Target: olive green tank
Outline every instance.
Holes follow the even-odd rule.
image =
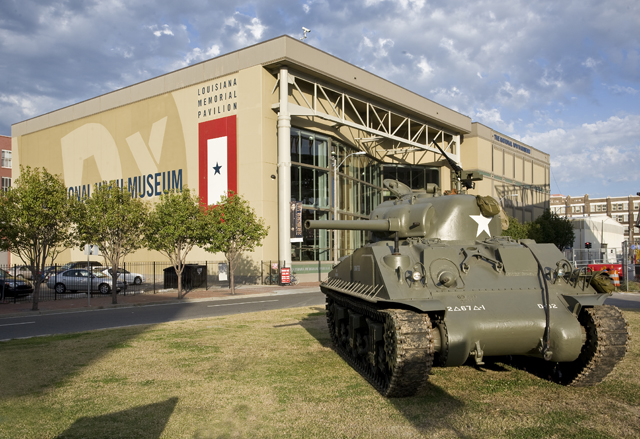
[[[601,275],[574,268],[553,244],[538,244],[532,240],[515,241],[503,236],[499,205],[493,198],[459,194],[438,196],[434,193],[415,193],[405,186],[389,180],[384,182],[399,198],[381,204],[371,213],[369,221],[306,221],[306,227],[312,229],[370,230],[370,242],[339,262],[320,286],[326,297],[327,322],[335,350],[383,395],[393,397],[413,395],[425,385],[432,366],[458,366],[470,361],[480,366],[491,357],[531,358],[529,366],[546,367],[545,375],[562,384],[577,386],[593,385],[604,379],[625,355],[628,339],[627,324],[618,308],[602,304],[613,288]]]

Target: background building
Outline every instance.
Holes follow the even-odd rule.
[[[451,174],[437,144],[451,159],[465,168],[481,170],[488,180],[478,183],[476,193],[493,194],[504,203],[505,197],[517,198],[512,211],[526,219],[533,218],[545,201],[548,190],[548,156],[478,124],[471,124],[471,119],[295,39],[283,36],[225,55],[13,125],[12,142],[15,161],[62,175],[71,196],[88,195],[95,183],[114,179],[140,199],[155,201],[164,189],[194,188],[206,204],[216,203],[223,192],[231,189],[246,198],[271,229],[263,245],[245,259],[242,270],[253,271],[261,261],[280,261],[300,273],[326,273],[335,259],[364,244],[364,231],[305,231],[299,225],[306,219],[364,219],[383,200],[383,178],[396,178],[417,189],[436,182],[443,191],[451,188]],[[162,259],[159,253],[139,250],[131,259],[145,261]],[[73,249],[60,256],[60,260],[84,259],[82,251]],[[211,255],[197,248],[188,257],[193,261],[212,259]],[[533,187],[540,187],[540,196],[533,197]],[[496,156],[487,162],[486,153]]]
[[[0,135],[0,190],[5,191],[11,187],[12,177],[12,161],[11,138],[9,137]],[[0,266],[5,266],[10,264],[10,253],[5,251],[0,251]]]
[[[638,232],[638,228],[633,226],[638,218],[638,213],[640,209],[640,196],[613,197],[599,198],[591,198],[586,194],[583,196],[575,197],[559,195],[551,195],[551,210],[561,216],[565,216],[569,218],[580,217],[589,217],[595,215],[606,215],[624,226],[624,240],[636,245],[640,243],[640,237]]]
[[[464,137],[462,152],[462,160],[465,170],[476,170],[484,176],[483,180],[476,183],[476,189],[470,193],[492,196],[498,200],[507,214],[516,218],[521,222],[530,222],[542,214],[550,205],[550,155],[483,125],[479,123],[472,123],[472,132]]]

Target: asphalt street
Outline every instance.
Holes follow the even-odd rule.
[[[290,294],[244,296],[240,298],[192,302],[157,304],[142,306],[121,307],[78,311],[66,311],[46,314],[0,318],[0,341],[49,335],[73,333],[102,329],[163,323],[173,321],[204,318],[260,311],[318,305],[323,307],[326,297],[315,288],[313,292]]]
[[[324,306],[325,296],[314,288],[307,292],[290,294],[244,296],[240,298],[191,302],[158,304],[142,306],[121,307],[78,311],[66,311],[48,314],[0,318],[0,341],[58,334],[74,333],[93,330],[163,323],[173,321],[203,318],[269,310],[310,306]],[[640,294],[628,293],[615,293],[604,303],[628,309],[640,309]]]

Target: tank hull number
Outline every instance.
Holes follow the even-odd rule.
[[[555,304],[549,304],[549,308],[552,309],[557,309],[557,305]],[[544,305],[542,304],[538,304],[538,306],[540,309],[544,309]]]
[[[447,311],[455,312],[462,311],[484,311],[485,309],[484,305],[477,305],[475,306],[458,306],[454,307],[450,306],[447,306]]]

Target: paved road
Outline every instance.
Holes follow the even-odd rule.
[[[72,311],[39,315],[0,318],[0,341],[12,339],[56,334],[73,333],[92,330],[161,323],[172,321],[211,317],[267,310],[319,305],[324,305],[324,295],[316,290],[311,292],[289,294],[246,296],[239,298],[197,302],[173,303],[154,305],[111,308],[82,311]],[[626,293],[615,293],[604,303],[624,308],[640,309],[640,294]]]
[[[172,303],[143,306],[121,307],[81,311],[72,311],[39,315],[0,318],[0,341],[12,339],[58,334],[73,333],[92,330],[161,323],[173,321],[212,317],[258,311],[320,305],[324,305],[325,296],[316,289],[312,292],[289,294],[245,296],[241,298],[195,302]]]
[[[636,309],[640,308],[640,294],[636,293],[615,293],[605,301],[605,304],[612,305],[616,306],[620,308],[629,308]]]

